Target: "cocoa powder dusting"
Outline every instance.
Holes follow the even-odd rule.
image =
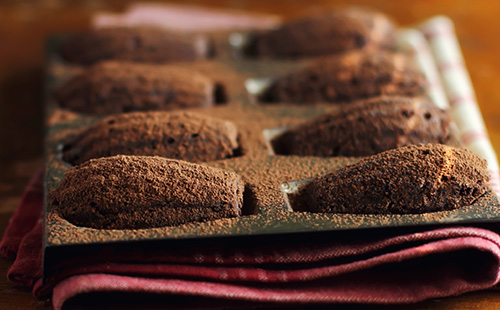
[[[192,61],[208,57],[212,48],[208,39],[203,36],[191,36],[184,33],[181,34],[164,30],[160,28],[144,27],[137,28],[127,27],[121,28],[105,28],[88,30],[74,35],[65,40],[60,47],[60,54],[67,61],[84,65],[90,65],[102,61],[111,59],[155,63],[175,62],[184,61]]]
[[[50,202],[63,217],[76,225],[101,229],[132,229],[179,225],[190,222],[208,221],[226,217],[235,217],[240,215],[243,202],[244,184],[239,176],[230,172],[181,161],[158,157],[128,156],[119,156],[95,159],[70,169],[66,172],[60,185],[50,193]]]
[[[489,190],[488,183],[490,178],[486,161],[470,151],[437,144],[422,144],[403,147],[387,151],[364,159],[359,162],[323,176],[314,180],[304,189],[304,193],[308,198],[310,209],[316,212],[337,213],[375,213],[379,214],[392,213],[423,213],[450,210],[470,205]]]
[[[291,128],[271,142],[276,153],[287,155],[316,156],[367,156],[391,149],[411,144],[426,143],[445,143],[449,137],[450,118],[447,112],[441,110],[424,98],[394,97],[378,97],[342,105],[338,109],[325,113],[302,124]]]
[[[209,107],[214,104],[215,82],[206,76],[194,70],[172,65],[160,65],[142,64],[110,61],[100,63],[93,66],[71,79],[57,90],[55,95],[60,106],[76,112],[98,115],[136,111],[171,110],[198,107]]]
[[[114,115],[103,119],[80,133],[66,143],[63,149],[63,157],[65,161],[74,164],[79,164],[93,158],[107,157],[115,155],[154,155],[194,162],[208,161],[227,158],[233,156],[238,146],[236,126],[231,122],[191,112],[178,111],[172,112],[157,111],[159,112],[139,112]]]
[[[212,61],[197,61],[177,65],[186,69],[197,71],[224,86],[229,100],[227,104],[192,108],[191,112],[234,123],[238,133],[238,155],[228,158],[210,159],[201,166],[164,158],[150,157],[146,160],[127,156],[117,156],[106,159],[91,160],[78,167],[70,168],[58,155],[57,145],[69,142],[77,129],[84,130],[89,124],[84,113],[69,122],[58,123],[48,127],[48,165],[47,190],[59,189],[51,193],[51,203],[47,207],[47,245],[103,243],[122,241],[231,236],[398,226],[443,223],[496,217],[498,205],[495,195],[488,191],[468,205],[452,210],[410,214],[381,214],[323,213],[305,212],[289,201],[293,195],[286,195],[281,187],[283,183],[321,177],[364,159],[357,157],[326,157],[287,155],[271,155],[270,144],[262,130],[282,127],[295,128],[326,113],[340,112],[341,105],[331,105],[321,97],[314,97],[318,92],[310,78],[317,75],[315,68],[307,80],[303,74],[297,75],[297,82],[282,93],[291,92],[271,106],[253,102],[243,86],[247,78],[259,76],[284,76],[298,68],[303,68],[316,61],[244,60],[231,58],[231,50],[227,42],[227,33],[212,35],[219,58]],[[332,83],[327,77],[332,71],[339,74],[341,82],[324,94],[333,94],[344,101],[348,98],[366,97],[375,94],[392,94],[402,90],[404,96],[422,88],[422,75],[405,72],[394,73],[394,66],[401,68],[401,59],[381,52],[379,58],[389,57],[390,62],[376,60],[366,62],[363,70],[355,66],[355,57],[364,58],[350,53],[342,62],[341,70],[325,69],[324,83]],[[197,184],[196,191],[187,186],[174,188],[166,180],[171,176],[174,183],[180,180],[158,167],[170,167],[174,161],[187,173],[191,173],[184,184]],[[457,188],[450,177],[458,171],[462,178],[464,169],[442,169],[443,175],[449,177],[445,191]],[[323,100],[314,105],[291,105],[293,96]],[[442,178],[436,172],[441,165],[436,164],[426,179],[432,188]],[[181,206],[187,200],[193,203],[194,208],[171,208],[165,196],[177,199]],[[219,194],[227,201],[221,210],[204,206],[205,201],[220,200]],[[437,129],[442,115],[432,113],[431,121],[437,122],[428,128]],[[93,224],[78,212],[100,218]],[[484,168],[479,161],[471,174],[476,175]],[[464,190],[463,196],[470,199],[478,194]],[[97,197],[105,202],[99,207],[92,207]],[[420,104],[410,110],[422,113]],[[462,168],[464,160],[452,161]],[[69,181],[63,181],[63,173],[67,171]],[[313,90],[300,89],[300,82]],[[434,132],[429,134],[446,135],[447,128],[440,133]],[[373,78],[379,78],[380,84],[373,85]],[[362,111],[353,113],[353,117],[364,115]],[[418,117],[417,123],[423,121],[420,114],[409,118]],[[381,109],[382,113],[390,114],[389,110]],[[144,128],[138,131],[151,132]],[[149,212],[150,216],[140,215]]]
[[[369,8],[359,7],[350,7],[345,9],[345,13],[352,18],[360,21],[368,30],[368,43],[367,49],[385,48],[394,50],[396,45],[396,34],[397,30],[394,22],[391,18],[380,12]]]
[[[383,15],[373,11],[358,8],[332,10],[328,12],[307,16],[287,22],[277,29],[254,34],[254,42],[248,47],[247,54],[254,54],[261,57],[290,58],[319,56],[355,50],[393,47],[395,35],[393,23]]]
[[[383,95],[392,95],[415,96],[424,94],[427,82],[423,74],[414,67],[404,55],[379,51],[374,53],[354,52],[320,58],[307,66],[278,77],[267,91],[260,97],[263,102],[286,102],[302,104],[308,104],[322,102],[340,103],[360,99]]]

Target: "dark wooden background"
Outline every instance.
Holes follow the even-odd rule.
[[[133,1],[103,0],[84,0],[80,1],[60,0],[0,1],[0,234],[2,234],[12,213],[19,201],[23,188],[35,170],[43,164],[42,152],[43,136],[41,92],[44,57],[44,38],[51,33],[76,31],[86,28],[93,13],[100,11],[121,12]],[[437,14],[444,14],[453,19],[482,112],[495,150],[500,151],[500,1],[486,0],[409,0],[405,1],[391,0],[362,0],[352,1],[330,0],[321,1],[301,0],[190,0],[162,2],[200,5],[217,8],[228,8],[276,14],[289,18],[314,10],[348,4],[365,5],[377,8],[393,16],[399,24],[406,25],[417,22]],[[500,309],[500,292],[487,291],[471,293],[462,296],[430,301],[403,307],[407,309]],[[10,263],[7,259],[0,258],[0,309],[51,309],[49,301],[37,301],[31,297],[30,292],[13,286],[4,279]]]

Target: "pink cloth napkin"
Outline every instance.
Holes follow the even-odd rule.
[[[210,8],[202,7],[168,4],[146,3],[141,2],[130,6],[126,12],[122,14],[107,13],[103,12],[95,15],[91,22],[94,27],[145,26],[155,26],[177,31],[210,31],[251,29],[267,29],[275,27],[281,22],[281,18],[276,15],[251,13],[234,10],[208,9]]]
[[[469,227],[453,227],[428,230],[423,229],[405,233],[364,231],[339,233],[320,238],[316,235],[290,235],[257,242],[229,242],[202,247],[174,249],[157,248],[151,251],[107,252],[94,252],[94,259],[77,258],[59,265],[43,285],[41,280],[42,222],[32,220],[42,214],[42,174],[37,174],[28,186],[0,244],[0,253],[18,253],[8,273],[9,280],[18,285],[33,287],[34,296],[41,297],[52,293],[54,309],[60,309],[69,299],[94,293],[108,293],[111,299],[117,293],[145,296],[151,295],[204,297],[218,300],[216,308],[225,302],[238,301],[251,302],[252,306],[339,303],[409,303],[435,297],[449,296],[492,287],[498,283],[500,275],[500,236],[491,230]],[[16,247],[15,240],[22,240]],[[39,197],[35,201],[28,197]]]

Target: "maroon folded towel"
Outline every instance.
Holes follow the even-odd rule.
[[[346,232],[339,234],[338,238],[330,240],[323,238],[308,240],[306,235],[292,237],[285,235],[279,243],[268,242],[227,246],[223,244],[194,249],[188,248],[173,250],[160,248],[152,251],[134,251],[119,259],[122,254],[104,250],[98,254],[98,259],[92,260],[85,258],[64,263],[41,285],[41,261],[43,228],[42,221],[42,175],[37,173],[24,193],[21,204],[12,219],[0,244],[1,253],[18,254],[8,273],[8,278],[14,283],[25,286],[34,286],[34,295],[40,297],[53,292],[54,309],[60,309],[65,302],[73,297],[91,293],[116,292],[140,294],[189,295],[216,298],[222,301],[239,300],[265,304],[330,303],[346,302],[353,303],[408,303],[434,297],[443,297],[491,287],[498,283],[500,275],[500,235],[487,229],[468,227],[453,227],[419,231],[399,235],[394,233],[377,233],[372,231]],[[39,197],[37,201],[27,197]],[[27,223],[32,225],[31,229],[26,228]]]
[[[43,208],[43,169],[40,169],[28,184],[22,197],[20,203],[11,219],[2,239],[0,242],[0,254],[8,258],[13,259],[15,258],[23,238],[34,228],[38,221],[40,216],[40,212]]]

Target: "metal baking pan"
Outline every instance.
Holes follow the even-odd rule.
[[[184,64],[188,67],[193,67],[213,78],[224,85],[229,99],[227,103],[201,110],[205,114],[232,120],[243,134],[240,138],[243,149],[242,154],[236,157],[207,163],[207,165],[231,170],[242,176],[246,183],[244,214],[240,217],[178,226],[131,230],[109,230],[75,226],[54,212],[46,202],[45,211],[45,266],[51,264],[59,248],[120,244],[140,244],[147,241],[165,241],[227,237],[255,236],[377,228],[404,227],[420,225],[463,224],[500,220],[500,206],[494,193],[488,192],[471,206],[449,211],[418,214],[322,214],[293,210],[287,197],[297,185],[296,181],[304,180],[321,175],[355,162],[360,159],[351,157],[336,157],[328,158],[273,155],[269,140],[277,129],[295,124],[325,112],[326,105],[303,106],[282,104],[264,105],[257,102],[244,86],[249,78],[275,76],[302,65],[303,61],[259,60],[255,59],[235,58],[227,39],[228,33],[212,34],[218,51],[217,57],[212,60]],[[62,179],[64,172],[71,166],[61,159],[61,145],[78,130],[91,124],[100,118],[66,111],[59,108],[51,96],[53,90],[80,69],[65,62],[57,55],[57,48],[62,36],[55,36],[48,41],[48,56],[46,94],[47,123],[46,128],[46,167],[45,194],[56,187]],[[451,144],[458,143],[452,139]]]

